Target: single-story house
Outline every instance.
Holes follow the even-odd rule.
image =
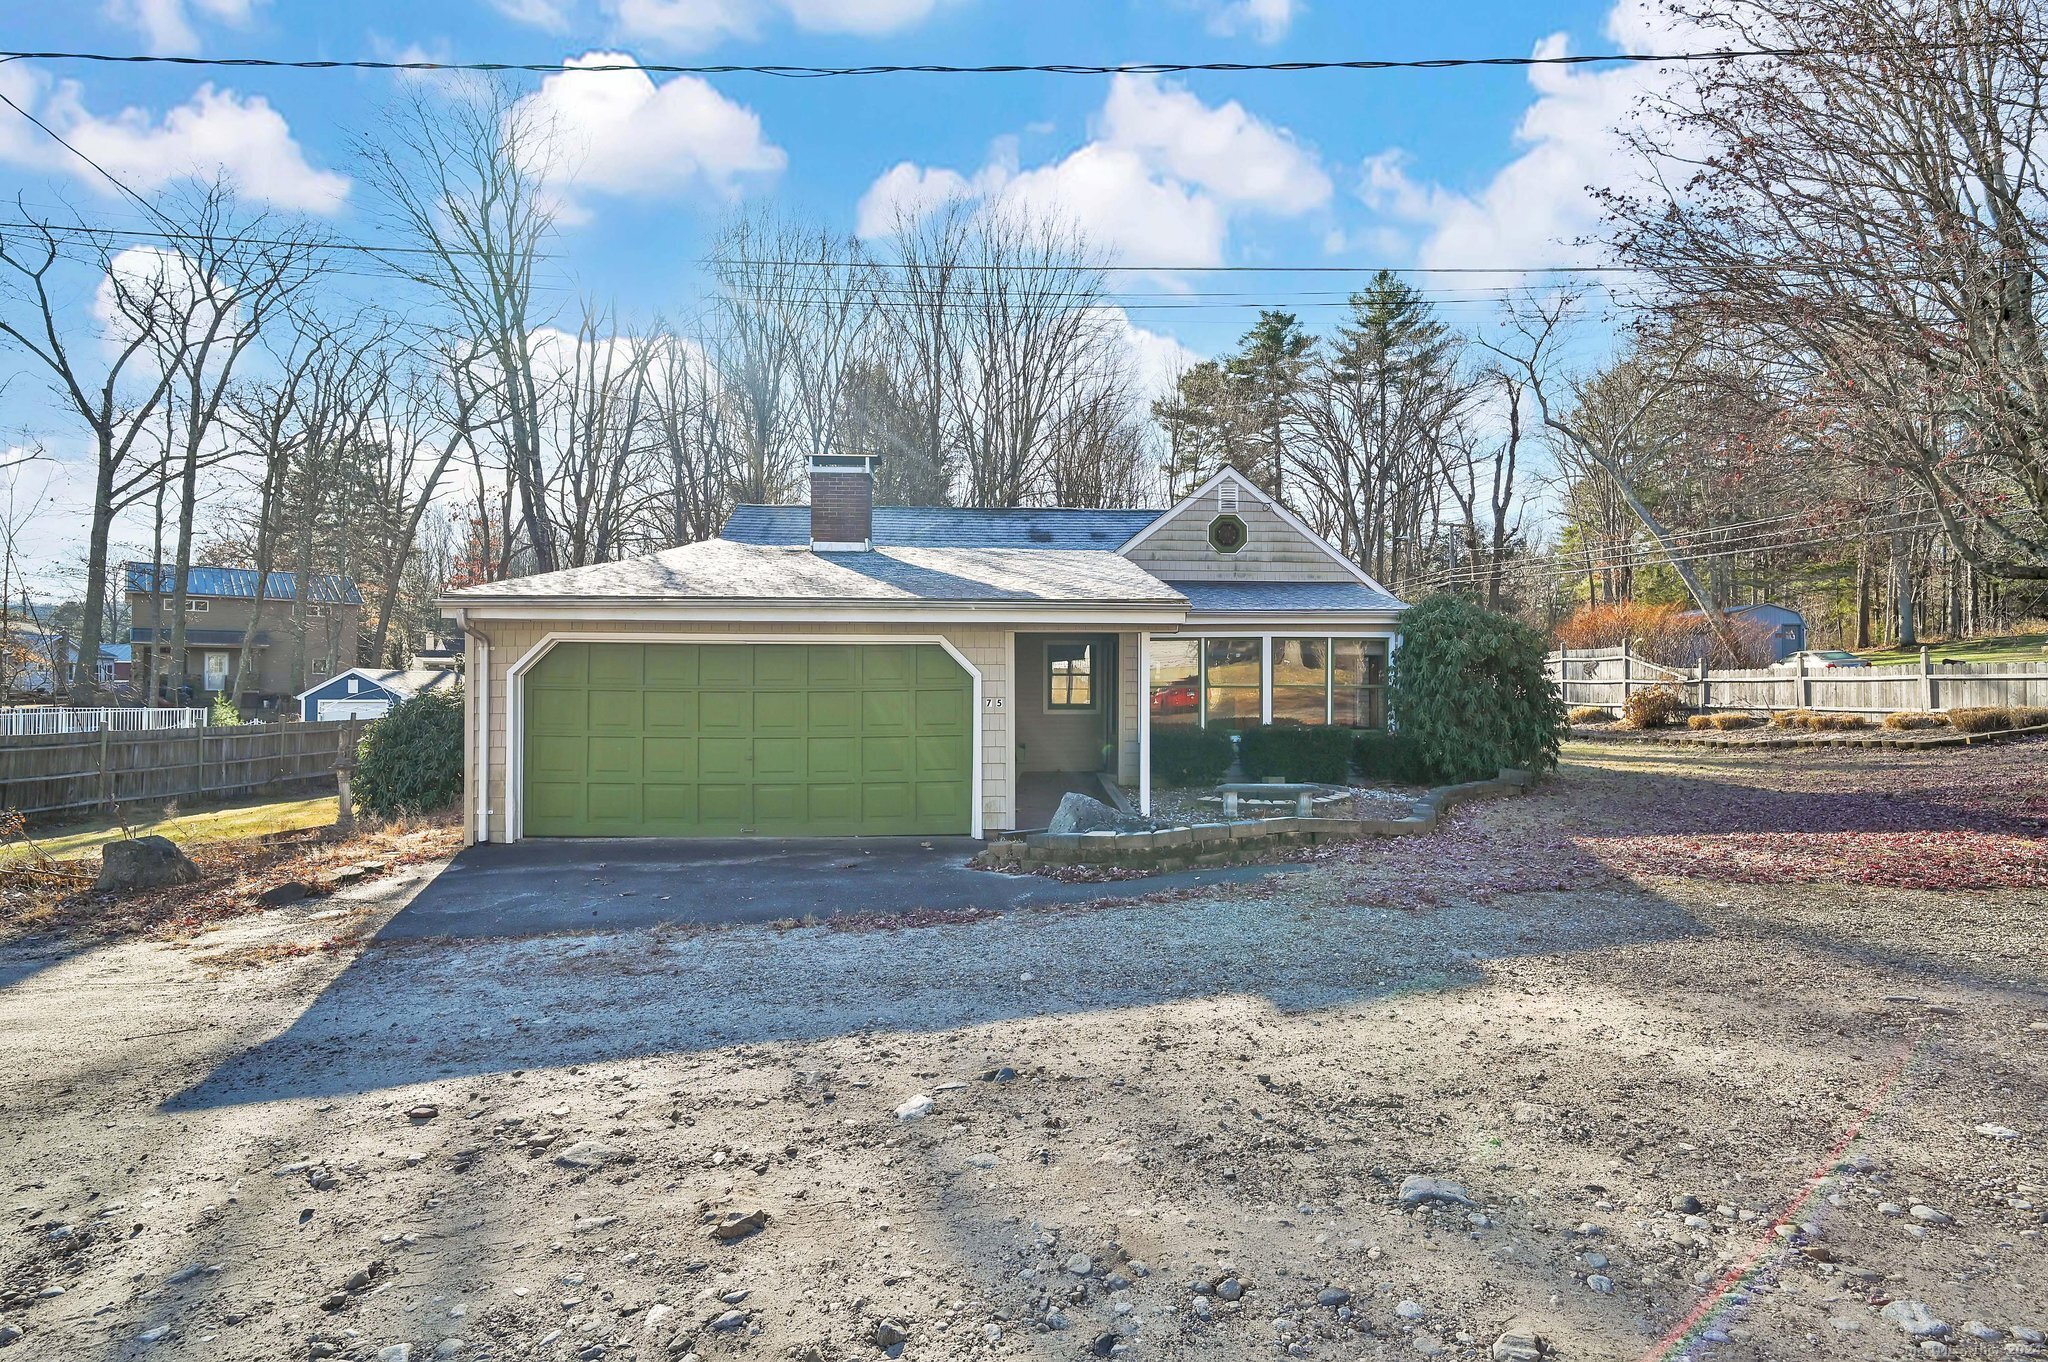
[[[444,669],[415,669],[391,670],[356,668],[335,675],[296,696],[302,720],[308,721],[380,718],[395,705],[428,691],[453,689],[458,683],[458,673]]]
[[[1105,773],[1150,803],[1152,733],[1171,725],[1237,729],[1268,722],[1382,726],[1386,671],[1404,604],[1247,478],[1226,469],[1166,510],[873,507],[874,460],[864,456],[813,456],[808,506],[738,506],[717,538],[633,559],[463,588],[440,602],[467,638],[467,828],[477,842],[545,836],[982,835],[1019,826],[1020,789],[1045,774]]]

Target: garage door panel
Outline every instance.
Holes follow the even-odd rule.
[[[764,646],[753,649],[753,683],[756,689],[800,689],[807,685],[807,660],[804,649],[784,646]]]
[[[644,726],[640,692],[636,690],[614,690],[592,689],[589,694],[588,724],[591,731],[638,734]]]
[[[914,701],[914,723],[918,732],[964,732],[967,727],[968,696],[962,692],[925,689],[917,692]]]
[[[742,691],[700,691],[698,697],[700,731],[706,734],[743,734],[752,732],[752,695]]]
[[[801,649],[806,661],[808,684],[814,687],[851,687],[858,684],[860,671],[858,650],[844,645],[832,646],[812,646]]]
[[[923,781],[914,786],[915,808],[916,816],[921,820],[937,821],[945,819],[949,814],[963,806],[971,796],[970,786],[965,782]]]
[[[643,740],[643,778],[650,781],[690,782],[697,778],[696,740],[684,738],[649,737]]]
[[[589,656],[588,669],[589,683],[595,687],[613,686],[621,688],[638,689],[644,682],[642,664],[644,649],[638,645],[625,645],[591,648],[586,645]]]
[[[752,807],[757,830],[787,830],[804,827],[806,820],[806,803],[804,787],[798,783],[756,784],[752,790]]]
[[[694,785],[649,784],[643,787],[643,807],[649,823],[680,827],[687,827],[699,821],[698,791]]]
[[[850,783],[811,784],[807,788],[809,817],[812,824],[858,826],[861,817],[860,786]]]
[[[870,737],[861,739],[861,774],[864,780],[884,779],[909,776],[914,768],[914,742],[908,738],[887,737],[879,738]]]
[[[806,724],[806,695],[799,691],[785,692],[759,692],[754,697],[754,728],[757,733],[797,734],[804,731]]]
[[[814,735],[857,735],[860,730],[860,695],[852,691],[812,691],[807,696],[807,730]]]
[[[854,780],[859,774],[859,740],[854,738],[828,737],[812,737],[806,740],[806,764],[809,777],[813,780]]]
[[[912,696],[908,692],[866,690],[861,695],[861,727],[864,734],[901,734],[907,736],[912,729]]]
[[[571,827],[585,820],[584,790],[581,784],[550,784],[530,786],[527,813],[531,831],[541,831],[543,826]]]
[[[969,739],[963,735],[958,737],[938,736],[920,736],[912,740],[915,769],[921,774],[947,774],[966,770]]]
[[[561,645],[552,650],[541,659],[529,673],[530,685],[569,688],[582,688],[588,684],[589,647],[585,645]]]
[[[591,737],[588,746],[588,774],[592,780],[637,781],[641,775],[641,748],[643,739],[638,736],[599,736]]]
[[[581,735],[588,727],[586,693],[579,690],[534,689],[528,692],[526,703],[529,727],[532,731]]]
[[[749,765],[753,744],[749,738],[707,738],[698,740],[699,779],[710,781],[743,780],[750,776]]]
[[[643,645],[643,683],[651,689],[673,690],[695,688],[699,683],[698,648],[694,645]]]
[[[650,689],[643,693],[643,710],[645,726],[649,732],[669,734],[693,734],[699,731],[699,696],[693,691],[675,691]]]
[[[943,649],[921,644],[568,644],[558,645],[529,671],[524,694],[523,781],[526,832],[536,836],[893,835],[967,833],[971,826],[971,682]]]
[[[753,763],[752,775],[759,781],[798,781],[804,776],[804,744],[801,738],[762,738],[755,741],[752,755]]]
[[[607,783],[594,781],[587,786],[589,816],[594,823],[635,824],[639,822],[641,811],[640,786],[636,783]]]
[[[734,829],[752,824],[752,809],[751,788],[743,784],[703,784],[698,787],[700,821],[711,826],[724,825]]]
[[[915,648],[901,645],[874,645],[863,650],[863,682],[866,687],[909,687],[914,684],[916,675]]]
[[[753,667],[755,648],[748,646],[719,646],[702,646],[699,659],[700,673],[698,684],[708,689],[749,690],[754,686]]]
[[[584,772],[587,741],[584,737],[553,734],[536,734],[529,738],[526,750],[526,759],[529,773],[541,777],[580,780]]]

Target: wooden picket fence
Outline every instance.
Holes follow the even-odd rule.
[[[1568,706],[1602,707],[1619,714],[1628,697],[1641,689],[1665,687],[1678,691],[1692,709],[1767,712],[1795,709],[1870,715],[1907,711],[1937,712],[1977,706],[2048,706],[2048,663],[1933,663],[1924,648],[1917,663],[1884,667],[1809,669],[1801,657],[1795,666],[1779,669],[1710,670],[1703,664],[1693,671],[1663,666],[1636,655],[1626,645],[1615,649],[1567,650],[1547,656],[1546,667]]]
[[[0,806],[31,817],[187,799],[228,798],[317,783],[333,786],[337,756],[362,725],[348,720],[166,730],[12,737],[0,741]]]

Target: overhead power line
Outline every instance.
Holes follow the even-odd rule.
[[[926,63],[819,66],[784,64],[682,64],[623,62],[602,63],[345,59],[299,59],[58,51],[0,52],[0,61],[26,60],[253,69],[567,74],[632,72],[685,75],[754,75],[797,79],[897,75],[1053,75],[1082,76],[1217,73],[1287,74],[1317,72],[1429,71],[1472,68],[1514,68],[1667,63],[1711,63],[1742,59],[1802,59],[1833,55],[1920,55],[1936,49],[1959,50],[1987,45],[1979,42],[1951,42],[1840,50],[1814,47],[1727,48],[1669,53],[1607,52],[1577,54],[1248,62],[1016,63],[965,65]]]

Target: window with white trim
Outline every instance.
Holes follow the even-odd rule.
[[[1054,640],[1045,643],[1045,707],[1051,711],[1093,710],[1096,706],[1093,679],[1093,643],[1083,640]]]
[[[188,597],[183,605],[186,613],[190,614],[207,613],[210,609],[210,602],[203,598]]]

